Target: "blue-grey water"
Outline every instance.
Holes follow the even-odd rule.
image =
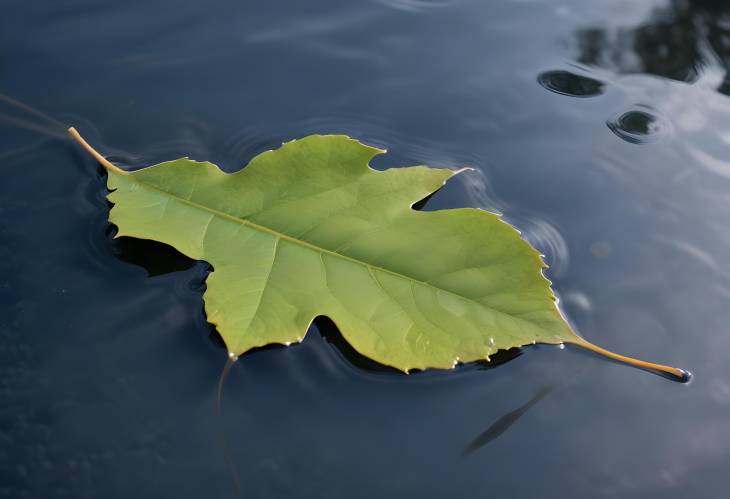
[[[68,0],[63,2],[0,0],[0,335],[0,498],[449,498],[725,498],[730,484],[730,231],[730,3],[718,0],[521,0],[220,1],[194,2]],[[283,141],[313,133],[345,133],[390,151],[374,163],[379,168],[417,163],[478,169],[458,177],[433,198],[426,209],[467,206],[498,210],[547,256],[550,277],[572,324],[589,340],[613,350],[691,370],[693,381],[680,384],[570,348],[535,346],[502,355],[498,366],[474,365],[407,376],[379,368],[352,353],[325,323],[311,329],[302,345],[259,350],[239,359],[225,381],[220,415],[216,415],[216,389],[227,356],[203,314],[202,295],[207,265],[188,260],[163,245],[111,238],[103,170],[65,137],[63,126],[73,124],[99,149],[124,167],[138,167],[181,156],[213,161],[230,172]],[[33,107],[25,111],[9,98]]]

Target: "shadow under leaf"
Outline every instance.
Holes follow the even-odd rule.
[[[192,268],[196,261],[184,255],[171,246],[160,242],[123,236],[113,240],[113,250],[117,258],[127,263],[139,266],[145,269],[150,277],[156,276]]]

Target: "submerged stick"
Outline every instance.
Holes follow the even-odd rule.
[[[221,409],[223,388],[225,380],[234,364],[239,358],[233,354],[229,354],[228,358],[220,375],[217,389],[216,406],[216,418],[219,424],[217,426],[216,431],[219,442],[223,451],[225,461],[230,473],[237,493],[241,496],[242,492],[240,477],[234,461],[233,455],[224,431]]]
[[[546,385],[541,388],[532,398],[521,406],[503,415],[493,423],[485,430],[474,438],[466,447],[462,452],[462,458],[473,452],[483,447],[493,441],[504,433],[524,415],[524,414],[556,388],[556,385]]]

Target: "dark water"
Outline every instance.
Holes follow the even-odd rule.
[[[381,370],[348,352],[332,330],[312,328],[302,346],[261,350],[243,357],[231,370],[225,384],[221,417],[215,415],[216,385],[227,356],[203,316],[201,295],[206,264],[187,261],[161,245],[110,239],[103,175],[96,164],[64,138],[60,126],[0,101],[0,498],[169,498],[238,497],[231,467],[236,469],[243,498],[433,498],[456,497],[555,498],[719,498],[728,494],[730,453],[730,233],[727,228],[730,211],[730,3],[718,1],[501,1],[417,0],[270,2],[28,2],[1,0],[0,9],[0,91],[75,126],[113,160],[132,168],[188,154],[234,171],[258,153],[286,140],[317,132],[345,133],[391,151],[376,167],[423,163],[439,166],[475,165],[478,171],[461,176],[434,197],[428,209],[467,205],[501,210],[545,255],[565,312],[583,335],[606,348],[692,370],[693,382],[682,385],[572,349],[537,346],[490,370],[478,365],[408,376]]]

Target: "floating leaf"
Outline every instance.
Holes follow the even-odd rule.
[[[558,311],[540,255],[513,228],[491,212],[469,208],[422,212],[412,209],[413,204],[432,194],[459,171],[418,166],[375,171],[368,162],[383,151],[344,136],[309,136],[256,156],[245,169],[229,175],[210,163],[183,158],[131,172],[118,168],[89,146],[72,127],[69,132],[108,170],[109,200],[114,204],[109,219],[120,228],[118,234],[168,243],[191,258],[209,262],[215,268],[208,277],[204,300],[208,321],[216,326],[233,358],[264,344],[300,342],[315,316],[327,316],[337,325],[345,339],[362,355],[402,370],[453,367],[456,363],[484,360],[499,350],[536,343],[573,343],[618,360],[682,377],[682,370],[627,358],[592,345],[574,333]]]

